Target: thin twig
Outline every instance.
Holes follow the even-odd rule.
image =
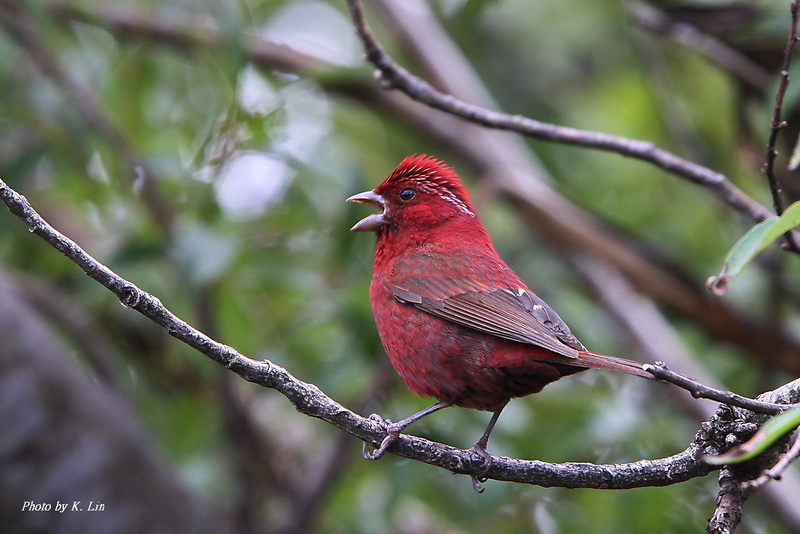
[[[798,39],[797,33],[798,15],[798,7],[797,2],[792,2],[790,7],[791,17],[791,26],[784,54],[779,86],[776,92],[771,121],[771,129],[766,151],[766,163],[764,167],[764,172],[767,178],[772,196],[775,213],[780,216],[785,208],[779,182],[775,172],[775,164],[778,154],[776,144],[780,133],[788,124],[782,120],[782,110],[784,98],[790,81],[789,74],[794,52]],[[797,243],[792,233],[786,233],[786,245],[796,252],[800,251]]]
[[[793,461],[800,457],[800,432],[795,431],[795,434],[792,439],[792,444],[788,451],[782,455],[779,461],[771,468],[765,471],[757,478],[743,483],[742,487],[745,492],[749,494],[759,489],[769,482],[776,480],[780,480],[784,472]]]
[[[656,146],[650,142],[631,139],[598,132],[560,126],[542,122],[522,116],[503,113],[467,103],[451,95],[442,93],[420,78],[413,75],[393,61],[384,50],[367,25],[361,3],[357,0],[348,0],[348,4],[356,29],[366,53],[366,59],[377,68],[380,84],[387,89],[398,89],[414,100],[431,107],[484,126],[511,131],[543,140],[613,152],[648,162],[666,171],[689,180],[708,189],[737,211],[758,223],[772,216],[771,212],[732,184],[723,174],[689,161]]]
[[[752,399],[730,392],[720,390],[706,386],[687,377],[671,371],[662,361],[654,364],[645,364],[643,368],[659,379],[671,383],[688,391],[696,398],[704,398],[717,401],[727,405],[739,407],[756,413],[772,415],[781,413],[796,406],[770,403]]]

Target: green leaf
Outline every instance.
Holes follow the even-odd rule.
[[[703,459],[708,463],[717,465],[741,463],[756,457],[788,432],[800,426],[800,408],[794,408],[778,415],[765,422],[752,438],[746,442],[731,448],[723,454],[715,456],[707,456]]]
[[[709,278],[707,285],[709,289],[718,294],[724,294],[729,286],[754,257],[784,234],[800,223],[800,202],[795,202],[779,217],[774,217],[761,222],[753,227],[741,238],[737,242],[729,252],[719,275]]]

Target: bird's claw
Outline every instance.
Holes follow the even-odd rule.
[[[380,459],[392,444],[398,439],[399,433],[397,434],[388,434],[383,440],[378,448],[371,452],[370,451],[370,445],[366,442],[363,444],[362,453],[365,459],[372,460],[376,460]]]
[[[387,435],[382,441],[379,447],[373,451],[371,451],[371,444],[364,442],[362,448],[362,454],[365,459],[372,460],[377,460],[381,458],[392,444],[397,440],[400,434],[400,428],[394,428],[395,425],[391,421],[373,413],[369,417],[370,420],[377,422],[387,430]]]
[[[470,450],[482,459],[483,465],[479,474],[471,476],[473,488],[480,494],[485,490],[482,484],[488,480],[487,474],[493,462],[493,458],[480,443],[476,443]]]

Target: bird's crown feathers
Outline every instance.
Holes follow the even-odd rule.
[[[441,160],[431,156],[421,154],[406,157],[375,191],[381,193],[395,187],[412,187],[420,191],[436,194],[453,205],[461,211],[469,215],[474,216],[468,193],[464,187],[455,171]]]

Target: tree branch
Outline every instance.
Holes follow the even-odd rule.
[[[774,415],[795,407],[794,405],[787,405],[775,404],[747,398],[731,392],[720,390],[706,386],[687,377],[671,371],[662,361],[654,364],[645,364],[645,369],[659,379],[671,383],[688,391],[696,398],[704,398],[717,401],[721,403],[742,408],[756,413]]]
[[[232,348],[214,341],[175,316],[155,297],[141,290],[92,258],[76,244],[51,227],[37,214],[26,200],[0,181],[0,196],[12,212],[23,220],[31,230],[67,256],[88,274],[117,295],[123,304],[133,308],[165,328],[173,336],[235,372],[247,380],[277,390],[289,399],[301,413],[321,419],[361,439],[374,443],[380,442],[384,435],[383,428],[347,409],[322,393],[316,386],[300,381],[282,368],[267,361],[258,362],[242,355]],[[488,474],[488,478],[549,486],[605,488],[622,488],[671,484],[706,474],[715,468],[696,459],[700,445],[694,444],[685,451],[674,456],[657,460],[644,460],[627,464],[598,465],[585,463],[551,464],[543,462],[496,458]],[[484,464],[468,452],[414,437],[404,436],[392,451],[402,456],[445,468],[457,473],[476,474]]]
[[[169,334],[250,382],[279,391],[303,414],[320,419],[376,446],[382,441],[385,431],[380,425],[349,410],[326,395],[314,385],[297,379],[285,369],[267,360],[255,361],[243,355],[231,347],[215,341],[176,316],[154,296],[142,290],[93,258],[78,245],[51,226],[38,214],[26,199],[0,180],[0,198],[7,206],[10,212],[22,220],[30,230],[83,269],[85,273],[115,294],[123,305],[135,310],[166,329]],[[698,459],[708,443],[701,435],[684,451],[671,457],[620,464],[565,463],[561,464],[496,457],[487,473],[483,473],[484,461],[467,450],[462,450],[417,437],[403,435],[390,452],[443,468],[459,474],[482,475],[492,479],[551,487],[613,489],[669,485],[707,474],[717,468]],[[780,400],[790,401],[797,394],[793,391]]]
[[[751,494],[766,483],[765,478],[779,477],[781,471],[796,458],[797,450],[796,445],[787,450],[785,437],[755,458],[747,462],[724,467],[720,472],[719,481],[720,489],[717,496],[715,511],[708,523],[707,532],[711,534],[731,534],[741,520],[743,504]],[[766,420],[766,416],[751,412],[737,413],[732,409],[732,414],[727,416],[718,410],[719,419],[732,418],[741,421],[741,431],[734,430],[725,437],[726,449],[749,439],[757,428]],[[800,379],[797,379],[773,391],[759,395],[757,400],[770,403],[797,403],[799,397],[792,392],[797,392],[800,387]]]
[[[378,445],[386,433],[380,425],[349,410],[326,395],[314,385],[298,380],[285,369],[267,360],[255,361],[243,355],[231,347],[215,341],[176,316],[161,303],[159,299],[121,277],[86,253],[81,247],[48,224],[33,208],[27,200],[0,180],[0,198],[12,213],[23,221],[30,230],[83,269],[85,273],[115,294],[123,305],[135,310],[166,329],[169,334],[250,382],[279,391],[303,414],[320,419],[360,439]],[[684,451],[671,457],[620,464],[601,465],[586,463],[553,464],[545,462],[496,457],[485,477],[493,479],[552,487],[614,489],[669,485],[707,474],[717,468],[698,459],[706,444],[699,438]],[[395,454],[430,464],[461,474],[473,475],[482,474],[484,461],[470,452],[416,437],[403,435],[391,450]]]
[[[714,378],[707,375],[694,356],[678,337],[657,308],[644,296],[637,293],[628,285],[620,274],[596,261],[581,258],[573,263],[590,282],[593,289],[635,341],[648,360],[668,360],[687,375],[703,377],[704,383],[714,383]],[[741,485],[745,496],[751,494],[750,485],[757,482],[765,486],[762,495],[764,502],[773,512],[775,517],[787,531],[800,530],[800,514],[797,509],[795,496],[800,493],[800,484],[796,471],[785,472],[785,466],[794,459],[794,453],[790,451],[754,481],[746,481]],[[714,414],[714,407],[708,403],[699,403],[684,395],[673,395],[685,408],[687,412],[702,420],[710,420]],[[709,524],[721,524],[722,518],[731,518],[730,511],[736,509],[736,494],[723,496],[718,494],[714,516]],[[793,402],[791,398],[770,398],[758,398],[758,402],[767,402],[767,407],[786,401]],[[765,484],[777,476],[782,476],[781,486]],[[795,381],[794,385],[788,384],[786,388],[800,388],[800,382]],[[727,478],[720,476],[720,484],[726,483]],[[738,441],[742,436],[733,435]],[[724,395],[728,392],[718,392]]]
[[[800,457],[800,434],[796,431],[792,440],[792,444],[787,452],[783,454],[778,462],[771,468],[763,472],[758,478],[744,482],[742,485],[743,490],[749,494],[763,487],[769,482],[781,479],[784,472],[793,461]]]
[[[789,84],[789,72],[795,47],[798,40],[797,32],[798,12],[797,2],[792,2],[790,9],[792,22],[784,55],[779,86],[775,95],[771,123],[771,128],[766,153],[766,163],[764,167],[764,172],[768,180],[773,201],[773,205],[776,215],[782,215],[784,208],[781,189],[775,171],[775,163],[778,153],[776,146],[777,139],[780,133],[786,126],[786,122],[782,120],[782,110],[784,98]],[[790,239],[790,244],[796,247],[794,241]]]
[[[642,160],[708,189],[731,207],[754,221],[759,222],[772,216],[771,212],[728,181],[723,174],[679,157],[648,142],[611,135],[599,132],[576,129],[542,122],[518,115],[511,115],[473,105],[437,90],[424,80],[413,75],[396,63],[388,56],[367,25],[361,3],[357,0],[347,0],[356,31],[360,38],[366,53],[366,59],[376,67],[380,83],[386,89],[398,89],[417,102],[484,126],[510,131],[543,140],[607,151]]]
[[[731,534],[741,520],[743,504],[747,496],[743,493],[740,485],[733,473],[731,468],[726,467],[722,469],[720,476],[720,490],[717,495],[715,511],[710,519],[706,530],[707,534]]]

